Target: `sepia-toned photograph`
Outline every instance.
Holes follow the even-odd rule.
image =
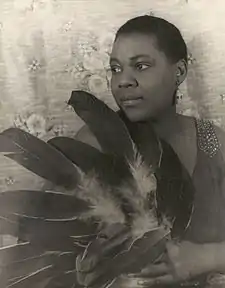
[[[225,288],[225,10],[225,2],[220,0],[0,0],[0,288],[196,288]]]

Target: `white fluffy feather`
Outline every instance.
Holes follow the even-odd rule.
[[[156,199],[156,193],[157,183],[156,178],[151,168],[146,165],[143,160],[141,155],[135,149],[135,159],[132,164],[129,161],[129,166],[133,177],[133,181],[129,183],[127,182],[122,185],[119,189],[120,193],[126,197],[133,208],[133,213],[132,234],[134,238],[141,237],[147,232],[159,228],[156,213],[157,204]],[[149,203],[150,199],[154,203]]]
[[[80,198],[86,201],[90,204],[90,211],[86,213],[81,216],[83,218],[94,218],[99,221],[99,223],[103,222],[108,224],[119,223],[125,223],[125,216],[120,208],[120,203],[113,197],[112,188],[106,186],[100,183],[95,174],[86,175],[80,170],[81,179],[78,191],[76,191],[76,195]]]
[[[133,181],[125,182],[118,188],[118,192],[127,199],[133,210],[132,219],[132,227],[131,227],[133,238],[138,238],[143,236],[147,231],[158,229],[159,226],[156,214],[156,191],[157,183],[156,178],[151,168],[148,167],[144,162],[141,155],[134,149],[135,153],[134,162],[128,162],[131,173],[133,177]],[[78,197],[90,203],[90,211],[82,215],[82,219],[89,218],[93,218],[102,223],[108,224],[119,223],[124,224],[126,218],[121,208],[121,204],[114,196],[113,190],[108,186],[106,186],[99,182],[97,175],[93,174],[86,175],[78,167],[81,177],[80,185],[76,194]],[[149,199],[154,202],[149,204]]]
[[[146,165],[143,160],[141,155],[137,152],[136,153],[135,161],[133,163],[129,163],[130,169],[136,183],[137,189],[139,196],[146,200],[150,192],[155,191],[156,191],[157,183],[156,178],[151,168]]]

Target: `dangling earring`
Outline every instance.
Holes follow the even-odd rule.
[[[180,104],[179,103],[182,99],[183,98],[183,94],[180,90],[178,86],[176,94],[176,104]]]
[[[179,80],[180,75],[180,71],[178,71],[176,75],[177,76],[176,83],[177,88],[176,95],[176,104],[178,104],[181,99],[182,101],[183,95],[179,88],[180,82],[180,78]]]

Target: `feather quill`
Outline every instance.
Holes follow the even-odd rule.
[[[51,271],[53,267],[53,265],[47,265],[47,266],[40,268],[33,272],[6,286],[6,288],[21,288],[40,287],[40,283],[43,283],[43,279],[49,278],[51,275]]]
[[[4,265],[4,262],[1,266],[1,271],[0,280],[2,284],[4,282],[9,283],[15,283],[29,275],[35,271],[36,271],[43,268],[44,266],[48,265],[52,265],[52,264],[59,253],[51,252],[45,252],[44,254],[23,260],[12,264],[12,265],[8,266]]]
[[[52,279],[59,278],[63,276],[65,281],[65,273],[68,273],[68,271],[74,270],[75,266],[74,261],[76,254],[68,252],[65,253],[48,251],[40,255],[26,259],[22,261],[16,262],[9,266],[2,266],[2,274],[1,272],[2,278],[6,283],[10,284],[14,283],[16,285],[25,279],[27,281],[34,282],[32,277],[36,275],[36,272],[45,267],[49,265],[52,265],[51,273],[48,275]]]
[[[45,253],[45,249],[43,247],[35,250],[31,243],[27,242],[23,242],[25,243],[20,243],[0,248],[0,259],[4,266],[10,265],[14,263],[16,263],[20,261],[24,261],[29,258],[41,255],[41,254]]]

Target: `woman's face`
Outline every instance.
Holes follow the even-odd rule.
[[[130,33],[128,34],[120,35],[114,43],[111,55],[110,63],[112,72],[111,87],[113,95],[118,105],[125,113],[130,120],[131,121],[143,121],[149,119],[156,120],[168,109],[172,106],[174,94],[176,89],[176,77],[177,69],[176,64],[172,64],[166,56],[165,53],[158,48],[157,41],[154,36],[137,33]]]

